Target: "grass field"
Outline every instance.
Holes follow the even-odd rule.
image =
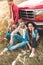
[[[35,58],[29,58],[30,53],[27,52],[26,54],[21,56],[20,59],[22,62],[20,62],[19,60],[17,60],[16,65],[43,65],[43,33],[41,33],[42,34],[38,43],[39,43],[39,45],[37,49],[38,50],[38,53],[37,56]],[[0,12],[2,12],[0,15],[0,17],[1,17],[1,15],[2,15],[2,18],[0,18],[0,38],[2,38],[5,37],[5,34],[7,29],[7,19],[9,15],[8,12],[10,10],[6,9],[8,6],[5,3],[4,4],[3,3],[0,3]],[[18,49],[11,52],[4,53],[4,55],[3,56],[0,56],[0,65],[12,65],[12,63],[17,57],[20,52],[22,54],[22,52],[21,52],[23,49]],[[3,43],[0,42],[0,53],[5,47],[8,47],[9,43],[8,42],[6,42],[5,43],[3,42]],[[21,0],[17,0],[19,2],[20,1],[21,2]],[[2,13],[4,14],[2,15]],[[4,10],[5,10],[5,13]],[[16,0],[15,0],[16,1]],[[22,0],[23,1],[23,0]],[[5,4],[5,5],[4,5]],[[8,11],[7,10],[8,10]],[[3,12],[4,12],[4,13]],[[6,17],[7,16],[7,17]]]
[[[41,36],[41,37],[38,43],[39,43],[39,45],[37,49],[38,49],[38,52],[37,57],[33,58],[29,58],[29,54],[31,53],[26,53],[24,56],[23,54],[21,58],[20,58],[24,63],[24,64],[21,62],[17,61],[16,64],[17,65],[43,65],[43,36]],[[15,60],[19,53],[20,53],[22,52],[20,51],[24,49],[18,49],[16,50],[15,50],[11,52],[4,53],[4,55],[2,56],[0,56],[0,65],[11,65],[11,63]],[[7,47],[9,43],[7,42],[3,43],[0,43],[0,52],[6,47]],[[24,62],[24,58],[25,56],[25,60]]]

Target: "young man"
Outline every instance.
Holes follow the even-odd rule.
[[[27,28],[26,25],[25,25],[23,20],[21,18],[18,22],[19,24],[18,28],[17,28],[11,33],[10,46],[9,45],[8,50],[10,50],[11,51],[16,49],[22,47],[26,46],[26,44],[28,41],[28,35],[26,33]],[[15,45],[14,44],[17,40],[20,42],[21,43],[19,43]],[[19,33],[19,34],[18,35],[18,33]],[[14,43],[13,43],[13,42],[14,42]]]
[[[27,30],[27,28],[23,20],[21,19],[20,18],[18,23],[19,23],[18,29],[17,27],[11,34],[10,42],[10,46],[7,47],[9,48],[5,48],[0,54],[1,55],[5,52],[9,50],[10,51],[14,50],[18,48],[25,47],[26,45],[29,41]],[[17,45],[14,44],[17,40],[21,43],[15,44]],[[19,34],[18,35],[18,33],[19,33]]]
[[[10,18],[14,20],[14,24],[17,24],[18,22],[19,15],[19,11],[17,5],[14,4],[13,0],[8,0],[8,4],[10,9]]]

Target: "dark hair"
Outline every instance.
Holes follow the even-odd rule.
[[[8,0],[8,2],[14,1],[12,0]]]
[[[28,27],[29,26],[27,25],[31,23],[36,30],[36,24],[33,22],[27,22],[26,26]]]
[[[31,23],[33,26],[35,31],[36,27],[36,24],[32,22],[29,22],[25,25],[28,27],[28,23],[29,25]],[[28,30],[29,37],[31,40],[32,36],[32,30],[31,32],[28,28],[27,31]]]

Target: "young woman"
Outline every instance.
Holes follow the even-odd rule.
[[[14,20],[10,19],[8,21],[8,25],[7,32],[5,36],[5,38],[1,39],[1,42],[7,42],[5,41],[10,40],[10,36],[12,31],[16,28],[16,26],[13,21]]]
[[[29,57],[34,57],[35,55],[35,51],[37,47],[38,43],[37,42],[39,38],[39,34],[37,29],[36,28],[35,24],[31,22],[28,22],[27,24],[29,37],[29,43],[31,44],[28,44],[31,51],[31,53]]]

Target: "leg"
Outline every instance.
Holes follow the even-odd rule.
[[[15,45],[9,46],[8,49],[10,51],[14,50],[18,48],[24,47],[26,45],[27,41],[24,41]]]
[[[37,43],[36,38],[33,38],[32,41],[32,52],[35,53],[35,50],[38,44]]]
[[[14,42],[18,40],[20,42],[21,42],[26,39],[23,38],[23,37],[18,34],[15,34],[13,38],[13,40]]]
[[[35,53],[36,49],[34,48],[32,48],[32,53]]]
[[[6,33],[6,39],[10,40],[10,38],[11,32],[7,32],[9,33]]]
[[[37,44],[37,42],[35,38],[33,38],[32,41],[31,48],[32,46],[32,51],[29,57],[34,57],[35,55]]]
[[[23,37],[18,34],[14,34],[13,41],[13,43],[9,45],[14,45],[12,44],[17,42],[17,41],[21,42],[25,39]]]
[[[28,45],[30,52],[32,49],[32,48],[30,44],[28,42],[27,46]]]
[[[1,42],[7,42],[5,41],[10,40],[10,38],[11,32],[10,32],[6,33],[6,34],[5,38],[1,39]]]

